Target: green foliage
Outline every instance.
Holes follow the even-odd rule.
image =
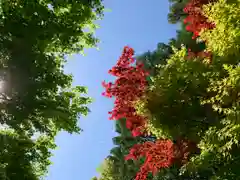
[[[240,128],[239,124],[229,123],[224,123],[225,119],[220,123],[223,124],[219,127],[211,127],[205,134],[199,145],[201,149],[201,154],[198,156],[192,158],[191,161],[181,168],[181,173],[196,174],[204,176],[210,178],[208,179],[213,179],[217,177],[220,177],[224,179],[238,179],[239,177],[238,167],[240,165],[238,160],[240,156],[239,155],[240,151],[239,150],[239,132]],[[231,119],[227,118],[228,122]]]
[[[186,50],[184,47],[182,50],[178,51],[169,59],[167,64],[159,66],[158,75],[152,78],[152,83],[149,87],[149,89],[145,96],[144,103],[145,101],[145,107],[151,115],[151,124],[156,128],[162,129],[163,133],[175,139],[176,137],[183,136],[197,140],[201,135],[202,131],[208,127],[208,125],[214,122],[214,118],[208,105],[202,106],[200,101],[202,96],[206,93],[206,89],[209,83],[207,78],[207,74],[210,70],[207,64],[202,63],[200,59],[186,60]]]
[[[11,46],[11,41],[15,40],[22,45],[27,46],[33,46],[41,51],[44,50],[48,52],[76,53],[83,49],[86,45],[93,46],[98,41],[93,36],[93,32],[91,31],[85,31],[84,28],[90,28],[89,30],[96,28],[96,26],[92,23],[97,19],[102,16],[103,7],[100,0],[80,1],[82,0],[70,1],[62,1],[40,0],[35,1],[13,0],[3,0],[1,3],[1,28],[6,29],[0,33],[2,41],[8,42]],[[18,49],[21,48],[14,46]]]
[[[206,40],[207,40],[207,49],[208,49],[216,54],[216,55],[221,56],[227,57],[233,55],[233,56],[237,56],[239,55],[240,41],[240,21],[239,23],[240,15],[239,13],[240,9],[240,1],[238,0],[218,0],[217,2],[213,4],[205,5],[203,9],[206,16],[208,17],[209,21],[214,22],[216,26],[217,27],[210,31],[203,31],[201,34],[201,39]]]
[[[168,15],[168,22],[172,24],[175,24],[181,21],[186,17],[186,13],[183,10],[188,1],[189,0],[169,0],[171,4],[170,7],[170,11]]]
[[[223,66],[223,70],[227,71],[226,76],[216,79],[216,77],[212,79],[210,84],[207,90],[210,93],[215,95],[207,99],[203,100],[203,104],[207,103],[211,103],[215,111],[219,111],[217,112],[222,113],[225,115],[230,115],[237,112],[239,107],[239,99],[240,81],[239,77],[240,73],[240,67],[238,66],[232,66],[224,64]]]
[[[95,177],[91,180],[115,180],[114,177],[114,168],[113,161],[112,161],[109,159],[105,159],[103,163],[101,164],[100,173],[101,174],[100,178]],[[116,180],[118,180],[117,178]]]
[[[1,143],[0,152],[0,175],[1,179],[17,180],[20,179],[36,180],[47,173],[47,168],[51,163],[49,159],[51,155],[50,149],[56,148],[53,139],[46,136],[39,136],[36,140],[32,140],[25,136],[21,136],[10,130],[0,130],[0,145]]]
[[[239,179],[239,173],[238,169],[239,165],[239,153],[240,155],[239,146],[239,126],[239,78],[240,69],[238,65],[239,61],[238,55],[239,53],[239,30],[240,26],[238,18],[239,5],[239,1],[224,1],[220,0],[217,2],[204,7],[205,14],[208,16],[209,20],[214,21],[216,25],[216,28],[210,31],[205,30],[201,34],[201,39],[207,40],[207,48],[214,53],[212,68],[216,71],[209,76],[210,83],[207,88],[208,96],[202,98],[202,104],[211,104],[212,108],[219,114],[221,114],[220,123],[210,127],[204,134],[199,144],[201,150],[201,154],[192,158],[191,161],[181,168],[181,174],[193,174],[213,180],[218,179]]]
[[[199,156],[193,157],[189,163],[182,167],[182,173],[200,174],[201,175],[213,179],[223,178],[228,179],[238,179],[239,177],[238,167],[240,164],[238,164],[239,154],[239,142],[240,138],[239,136],[240,130],[239,107],[239,66],[235,66],[223,65],[224,69],[222,69],[228,72],[222,78],[218,76],[212,79],[208,89],[209,94],[214,94],[201,102],[204,104],[208,103],[212,104],[213,109],[222,115],[221,118],[220,124],[211,127],[206,131],[199,144],[201,150],[201,154]]]
[[[85,96],[87,89],[81,86],[72,87],[72,75],[65,74],[63,68],[66,61],[66,56],[76,53],[81,53],[85,47],[93,47],[97,45],[98,39],[94,37],[94,30],[98,27],[94,24],[97,19],[102,18],[103,12],[102,0],[96,0],[83,1],[43,0],[30,1],[20,0],[1,0],[0,5],[0,75],[1,80],[0,99],[0,126],[8,129],[0,131],[0,165],[1,175],[6,179],[16,180],[21,179],[37,180],[46,174],[48,165],[50,164],[49,158],[51,155],[50,150],[55,147],[54,138],[57,133],[62,130],[71,133],[79,133],[81,129],[78,125],[78,120],[81,115],[87,115],[89,111],[87,106],[92,100]],[[38,137],[35,141],[32,139]]]
[[[80,93],[83,89],[77,92],[64,90],[70,88],[72,81],[71,75],[64,74],[63,67],[65,61],[64,56],[68,53],[77,53],[81,51],[86,44],[92,46],[96,44],[96,39],[92,37],[92,32],[83,32],[87,25],[92,25],[93,21],[100,15],[102,7],[99,1],[78,2],[62,1],[55,2],[47,1],[35,1],[31,2],[21,1],[13,1],[3,0],[1,4],[2,13],[0,15],[1,36],[0,41],[1,50],[0,54],[4,57],[1,67],[2,74],[4,74],[3,81],[5,85],[3,92],[1,92],[3,99],[1,102],[2,111],[1,112],[1,124],[6,124],[12,128],[20,132],[24,131],[30,135],[37,131],[54,135],[54,131],[63,130],[70,132],[79,132],[76,122],[80,113],[86,114],[87,110],[85,106],[80,106],[89,102],[89,99],[79,99],[75,93]]]
[[[192,39],[193,33],[186,30],[186,25],[183,23],[181,23],[180,30],[177,30],[177,34],[175,39],[171,39],[169,44],[172,46],[176,47],[177,49],[181,49],[182,45],[184,45],[187,49],[191,49],[192,52],[199,52],[203,51],[206,47],[204,42],[199,42],[194,39]]]
[[[74,132],[79,132],[80,130],[77,124],[77,122],[81,114],[86,116],[89,110],[85,105],[92,101],[87,97],[82,97],[82,93],[86,93],[85,88],[79,86],[72,89],[67,90],[63,90],[59,93],[55,93],[47,91],[45,92],[45,96],[39,97],[35,93],[33,99],[26,99],[25,103],[29,102],[28,103],[29,107],[24,107],[23,111],[19,110],[18,112],[18,107],[13,106],[14,100],[7,104],[8,105],[5,112],[2,112],[3,120],[2,118],[2,123],[9,125],[9,127],[13,128],[20,133],[23,132],[27,133],[28,135],[32,135],[36,132],[46,133],[50,135],[55,135],[56,131],[65,130],[71,133]],[[29,111],[33,108],[35,108],[32,115]],[[25,117],[22,115],[26,115]],[[32,91],[29,92],[33,93]]]
[[[135,58],[138,60],[136,61],[144,64],[144,68],[147,70],[153,75],[156,73],[156,65],[161,64],[165,64],[167,59],[168,59],[173,52],[172,47],[166,44],[162,43],[158,43],[157,49],[151,52],[149,51],[140,55]]]
[[[146,96],[142,98],[135,102],[135,106],[134,106],[137,112],[137,114],[144,116],[147,118],[147,122],[146,127],[147,132],[154,136],[158,139],[162,138],[166,139],[164,138],[169,138],[168,134],[165,133],[161,128],[157,128],[154,126],[152,121],[156,120],[157,119],[153,119],[155,118],[151,116],[151,114],[147,108],[145,107],[148,100]]]

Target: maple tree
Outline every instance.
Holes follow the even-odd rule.
[[[199,32],[200,33],[202,29],[213,29],[215,26],[215,24],[207,21],[207,17],[205,17],[202,11],[202,6],[211,2],[213,0],[190,0],[192,1],[188,2],[183,11],[189,15],[184,19],[183,23],[187,24],[186,29],[189,31],[193,32],[193,36],[192,38],[194,39],[199,36]]]
[[[137,115],[136,110],[133,103],[140,97],[142,96],[145,90],[148,83],[146,79],[149,73],[142,68],[143,64],[138,63],[135,67],[130,65],[135,62],[133,57],[134,53],[132,48],[125,46],[122,55],[119,59],[116,65],[110,71],[109,69],[109,74],[118,77],[114,83],[111,82],[107,83],[105,81],[102,83],[106,90],[107,91],[102,94],[107,97],[115,97],[114,108],[109,114],[111,114],[110,120],[111,119],[117,120],[122,118],[126,118],[126,124],[127,128],[132,130],[132,135],[137,136],[143,133],[142,131],[144,127],[146,119],[143,116]]]
[[[130,66],[134,61],[133,56],[134,52],[133,49],[126,46],[123,51],[122,55],[119,59],[116,66],[109,70],[109,73],[117,77],[114,83],[110,82],[110,83],[103,82],[103,85],[107,91],[102,94],[107,97],[115,97],[115,105],[113,111],[110,112],[111,116],[110,119],[117,120],[124,118],[126,118],[126,127],[131,130],[133,136],[138,136],[143,134],[145,130],[145,125],[147,121],[146,117],[137,114],[136,110],[134,106],[134,101],[138,100],[144,93],[148,84],[146,78],[148,74],[143,68],[142,64],[137,64],[136,67]],[[173,163],[173,159],[177,157],[174,153],[178,154],[178,160],[181,156],[180,161],[184,160],[183,156],[179,155],[179,152],[186,153],[181,146],[174,145],[171,140],[158,140],[155,142],[147,142],[140,144],[134,145],[130,151],[130,154],[126,157],[127,159],[131,158],[136,159],[142,156],[146,157],[145,163],[142,165],[141,169],[137,175],[135,180],[146,179],[148,172],[152,172],[154,174],[164,167],[169,167]]]
[[[148,73],[143,70],[143,65],[138,63],[136,67],[130,66],[134,61],[133,56],[134,52],[133,49],[125,46],[122,55],[115,66],[108,72],[117,77],[115,83],[107,83],[103,82],[106,92],[102,94],[108,97],[116,97],[114,109],[109,113],[113,116],[109,118],[117,120],[122,118],[126,118],[126,124],[127,128],[132,130],[132,134],[135,136],[141,135],[144,131],[146,132],[147,117],[137,113],[134,102],[135,102],[142,97],[147,89],[148,83],[146,80]],[[136,144],[131,148],[128,156],[126,156],[126,160],[131,159],[138,159],[144,156],[145,160],[135,178],[137,180],[142,180],[147,179],[149,172],[155,175],[162,168],[167,168],[176,162],[180,165],[187,162],[188,157],[195,148],[195,154],[197,147],[195,142],[194,145],[194,149],[187,148],[191,141],[185,141],[181,140],[174,144],[170,139],[167,140],[159,139],[154,142],[145,142],[141,144]],[[189,15],[184,22],[189,24],[186,29],[194,33],[193,39],[199,35],[200,28],[213,28],[206,22],[206,18],[196,10],[200,3],[193,2],[189,2],[184,10]],[[191,59],[197,56],[201,58],[211,57],[211,53],[207,52],[193,52],[189,49],[187,58]],[[197,16],[199,21],[193,21],[193,16]],[[191,9],[195,5],[195,10]]]
[[[172,39],[171,45],[177,45],[177,48],[173,47],[173,52],[157,66],[151,60],[158,59],[155,57],[151,59],[151,53],[147,53],[146,69],[152,69],[157,68],[155,72],[150,74],[151,78],[138,95],[132,99],[131,103],[122,103],[120,107],[129,109],[129,113],[135,116],[128,116],[128,112],[124,111],[119,111],[112,117],[130,117],[127,126],[131,129],[131,122],[138,121],[141,131],[145,131],[156,137],[153,141],[139,142],[133,145],[125,159],[129,161],[131,158],[135,162],[141,162],[137,167],[139,170],[135,177],[136,180],[164,180],[177,179],[181,180],[190,179],[198,180],[209,179],[239,179],[239,173],[237,169],[240,164],[238,160],[240,151],[239,146],[240,139],[239,132],[239,99],[239,76],[240,72],[239,63],[239,36],[240,25],[238,19],[240,18],[239,14],[240,0],[234,0],[230,1],[226,0],[193,0],[186,2],[176,0],[176,3],[187,4],[184,9],[184,13],[175,6],[177,11],[176,21],[183,18],[179,16],[187,16],[184,21],[182,28],[188,32],[174,42]],[[123,88],[122,95],[129,93],[127,88]],[[183,39],[190,34],[193,41]],[[114,94],[109,91],[109,94],[115,96]],[[196,47],[192,50],[192,45]],[[116,115],[123,112],[124,114]],[[197,47],[201,42],[201,46]]]

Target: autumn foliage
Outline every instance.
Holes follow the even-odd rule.
[[[196,144],[187,140],[181,139],[177,140],[175,144],[170,140],[169,140],[160,139],[155,142],[146,142],[142,144],[136,144],[131,148],[129,154],[125,157],[125,161],[131,159],[136,160],[142,157],[145,157],[145,161],[140,170],[136,176],[135,180],[144,180],[148,177],[148,173],[152,173],[154,176],[162,168],[167,168],[174,164],[179,165],[185,164],[188,160],[190,156],[191,153],[196,153],[198,150]]]
[[[145,121],[145,117],[138,115],[137,114],[133,104],[138,98],[142,96],[147,86],[147,82],[146,77],[148,76],[148,72],[145,71],[142,64],[138,64],[135,66],[131,66],[134,62],[134,57],[133,59],[134,52],[132,48],[125,46],[122,55],[119,59],[117,63],[108,73],[118,78],[113,82],[115,83],[109,82],[110,83],[103,82],[103,86],[107,90],[102,94],[107,97],[115,97],[114,108],[109,114],[111,114],[110,120],[117,120],[122,118],[126,118],[126,127],[132,131],[133,136],[137,136],[143,133],[142,130],[144,129]]]
[[[216,26],[212,23],[207,21],[207,18],[203,15],[202,10],[202,6],[211,2],[213,1],[211,0],[191,0],[186,6],[183,11],[189,15],[184,19],[184,23],[187,24],[186,29],[188,31],[193,32],[193,39],[197,38],[202,29],[212,29]]]
[[[227,83],[228,79],[230,84],[231,75],[235,77],[237,71],[239,71],[239,67],[224,67],[224,74],[226,74],[226,68],[229,72],[235,70],[232,74],[222,80],[213,70],[220,71],[219,64],[213,63],[210,67],[203,63],[204,70],[199,70],[195,75],[192,67],[197,64],[192,64],[187,61],[198,57],[203,59],[216,60],[216,51],[225,50],[224,43],[216,44],[211,42],[212,47],[216,45],[217,49],[209,48],[210,37],[213,37],[212,42],[216,42],[217,33],[223,32],[222,38],[228,40],[228,45],[233,45],[239,43],[237,33],[239,29],[234,27],[237,23],[231,26],[225,22],[236,20],[237,15],[233,14],[231,18],[228,17],[230,13],[226,15],[225,21],[216,21],[222,19],[223,15],[219,16],[214,15],[210,16],[211,12],[218,14],[223,7],[220,2],[206,6],[211,8],[207,11],[204,7],[205,16],[203,12],[203,6],[216,1],[212,0],[190,0],[187,4],[183,11],[188,14],[184,22],[186,25],[186,30],[194,34],[184,32],[183,35],[190,34],[189,39],[192,41],[200,36],[203,41],[204,46],[201,50],[192,52],[189,45],[187,52],[185,47],[181,52],[181,59],[177,56],[171,59],[166,59],[167,65],[162,65],[159,71],[157,78],[153,77],[152,83],[148,88],[148,83],[146,79],[149,74],[144,70],[142,65],[138,64],[134,67],[133,48],[125,47],[122,55],[115,66],[108,72],[117,77],[115,83],[102,83],[106,89],[105,96],[116,98],[114,108],[110,113],[111,115],[110,119],[117,119],[126,118],[126,127],[131,130],[134,136],[138,136],[144,134],[146,126],[150,124],[147,118],[143,116],[144,113],[154,115],[155,108],[159,114],[166,110],[170,110],[169,116],[148,116],[154,120],[153,128],[162,130],[154,140],[144,141],[140,141],[124,152],[130,152],[125,158],[126,162],[137,166],[138,173],[134,172],[135,180],[146,180],[157,174],[157,177],[164,177],[166,171],[167,178],[174,174],[172,179],[185,179],[185,176],[192,179],[198,178],[203,179],[211,177],[221,177],[227,174],[223,171],[230,170],[229,166],[234,167],[231,171],[238,175],[238,171],[234,169],[236,165],[232,165],[233,160],[227,159],[227,156],[231,157],[230,146],[236,149],[231,140],[228,141],[230,134],[238,144],[239,142],[239,137],[234,128],[239,129],[239,124],[235,124],[235,116],[229,113],[236,111],[229,108],[226,114],[227,118],[215,127],[215,119],[218,121],[224,113],[221,103],[225,101],[221,98],[219,94],[207,101],[207,107],[200,116],[194,114],[193,120],[196,125],[193,129],[194,134],[200,132],[197,138],[189,136],[189,128],[179,128],[179,133],[173,133],[168,137],[164,133],[169,131],[164,129],[164,124],[159,125],[160,119],[171,120],[171,117],[177,117],[192,110],[191,108],[187,108],[182,111],[173,111],[173,106],[179,106],[192,103],[192,107],[197,110],[202,108],[202,97],[206,98],[205,88],[209,86],[207,91],[212,97],[216,93],[216,89],[221,89],[221,93],[229,94],[224,89]],[[143,99],[149,102],[150,98],[144,98],[151,96],[146,93],[150,91],[156,92],[152,97],[158,103],[149,103],[154,111],[145,111],[139,116],[134,107],[134,103],[144,95]],[[185,87],[181,94],[193,95],[187,103],[183,97],[178,98],[184,103],[179,104],[175,103],[179,94],[175,93],[181,89],[177,87]],[[220,13],[230,12],[236,5],[234,4],[225,9]],[[163,94],[158,100],[156,95],[160,94],[162,89],[170,93]],[[216,25],[208,20],[206,16],[215,18]],[[199,87],[205,91],[199,91],[195,100],[195,92]],[[215,109],[212,109],[211,103],[220,103]],[[239,53],[239,46],[229,53]],[[159,104],[170,107],[163,110],[159,108]],[[221,162],[224,158],[228,164],[223,165]],[[186,118],[182,118],[184,123],[189,123]],[[216,79],[225,83],[214,83]],[[226,26],[221,26],[221,30],[217,31],[221,23]],[[176,79],[176,83],[172,85],[169,80],[173,81]],[[174,72],[174,70],[178,65],[179,71]],[[221,111],[221,116],[216,112],[212,110]],[[127,160],[140,160],[133,163]],[[159,101],[166,97],[167,101]],[[207,38],[203,37],[207,31]],[[229,130],[229,134],[222,133]],[[230,102],[228,95],[226,101]],[[152,109],[142,106],[147,110]],[[201,51],[207,46],[207,50]],[[187,67],[191,67],[189,73]],[[204,76],[198,76],[198,74],[204,74]],[[167,169],[165,171],[158,171],[162,169]],[[179,66],[185,64],[190,66]],[[207,67],[207,74],[204,68]],[[176,126],[180,127],[178,123],[177,121]],[[155,89],[150,87],[159,87]],[[226,35],[223,33],[230,32]],[[234,118],[233,123],[231,118]],[[185,90],[188,88],[192,90]]]
[[[136,176],[135,180],[142,180],[146,179],[149,172],[154,174],[155,175],[159,170],[159,169],[168,167],[172,164],[174,157],[174,146],[171,140],[157,140],[155,143],[151,142],[146,142],[142,144],[135,144],[130,151],[129,155],[125,157],[126,160],[133,159],[135,160],[140,158],[141,157],[145,157],[145,162]]]
[[[108,114],[111,114],[110,119],[117,120],[122,118],[126,118],[126,127],[132,131],[133,136],[138,136],[144,134],[146,122],[147,122],[145,117],[136,113],[136,109],[134,107],[134,102],[143,96],[148,84],[146,79],[149,73],[144,70],[142,65],[140,63],[133,67],[134,60],[133,56],[134,52],[132,48],[125,46],[122,55],[115,66],[108,72],[117,78],[114,83],[110,82],[109,83],[103,82],[106,91],[102,94],[107,97],[115,97],[114,109]],[[134,160],[144,157],[145,159],[144,163],[137,174],[135,180],[143,180],[147,179],[148,174],[151,173],[154,175],[162,168],[167,168],[175,164],[180,166],[183,164],[187,163],[192,153],[197,153],[198,149],[196,143],[184,139],[180,138],[176,142],[166,139],[159,139],[154,142],[147,142],[140,144],[136,144],[131,148],[129,153],[125,158],[125,160],[133,159]],[[184,9],[184,12],[188,14],[184,22],[186,25],[186,30],[193,33],[193,39],[197,38],[202,29],[213,29],[215,25],[207,21],[207,18],[203,14],[201,9],[204,4],[208,4],[211,0],[191,0]],[[211,58],[212,56],[211,52],[200,52],[194,53],[189,48],[187,59],[196,57],[205,58]]]
[[[205,17],[202,11],[202,6],[211,2],[213,2],[213,0],[191,0],[186,6],[183,11],[189,15],[183,21],[186,25],[187,23],[186,30],[193,33],[192,39],[196,39],[199,35],[202,30],[205,29],[212,29],[216,26],[212,22],[208,22],[207,17]],[[195,53],[190,50],[192,49],[189,49],[188,52],[188,57],[186,58],[190,59],[194,57],[207,58],[211,60],[212,56],[211,52],[206,52],[204,51]]]
[[[103,82],[103,86],[104,86],[106,90],[103,95],[110,98],[115,96],[114,109],[108,114],[111,114],[110,120],[118,120],[122,118],[126,118],[126,127],[132,131],[133,136],[138,136],[144,134],[144,127],[146,122],[146,118],[136,113],[136,109],[134,107],[134,103],[137,99],[141,97],[145,91],[148,84],[146,78],[148,76],[148,72],[146,72],[141,64],[137,64],[136,66],[131,66],[134,62],[133,56],[134,52],[132,48],[125,46],[122,55],[119,59],[116,65],[108,72],[117,77],[114,83],[110,82],[109,83]],[[182,163],[187,160],[190,150],[188,147],[189,142],[185,141],[179,141],[175,144],[170,140],[166,140],[160,139],[155,142],[146,142],[142,144],[137,144],[132,147],[128,156],[126,156],[126,160],[131,159],[138,159],[141,157],[145,157],[145,161],[136,177],[136,180],[143,180],[147,178],[148,173],[156,173],[162,168],[166,168],[170,166],[175,162],[179,162]]]

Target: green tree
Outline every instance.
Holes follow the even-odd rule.
[[[74,1],[50,0],[38,0],[34,1],[16,0],[1,0],[0,5],[0,75],[1,80],[0,99],[0,126],[8,129],[1,131],[0,166],[3,177],[11,180],[18,179],[22,179],[37,180],[47,172],[47,167],[50,163],[49,158],[51,155],[50,150],[55,147],[53,141],[56,134],[62,130],[71,133],[79,133],[81,130],[77,122],[80,116],[85,115],[89,112],[87,105],[92,100],[85,96],[87,89],[81,86],[72,87],[72,76],[64,73],[63,68],[66,61],[66,57],[74,53],[81,53],[84,48],[96,46],[98,40],[94,37],[95,21],[103,16],[103,8],[101,0],[92,0],[86,1],[78,0]],[[38,137],[36,141],[32,139]]]
[[[1,124],[6,124],[10,127],[20,132],[25,132],[31,135],[36,131],[55,135],[54,131],[65,130],[69,132],[79,132],[77,125],[77,119],[80,114],[86,114],[88,110],[84,105],[88,103],[90,99],[78,96],[79,93],[86,93],[85,88],[79,86],[71,90],[72,76],[64,74],[63,67],[66,55],[81,52],[84,47],[96,45],[97,40],[93,35],[93,29],[97,27],[92,23],[102,15],[102,6],[100,0],[84,1],[45,1],[3,0],[1,3],[0,23],[1,29],[0,36],[1,71],[4,87],[1,93],[1,105],[2,109],[1,114]]]
[[[38,180],[42,176],[46,174],[48,165],[52,164],[49,160],[51,154],[50,149],[54,149],[55,145],[53,139],[46,136],[40,136],[35,139],[30,139],[25,136],[21,136],[15,133],[11,130],[0,130],[0,141],[1,145],[0,150],[0,179],[13,180],[23,179],[30,180]]]
[[[201,152],[194,154],[190,161],[181,167],[173,168],[168,168],[159,172],[159,176],[155,177],[157,179],[209,179],[213,180],[220,179],[239,179],[239,172],[237,168],[239,165],[240,150],[239,145],[239,90],[240,92],[239,79],[240,72],[239,63],[239,31],[240,25],[238,20],[239,18],[240,0],[231,1],[225,0],[220,0],[216,2],[206,5],[203,9],[205,14],[209,20],[215,23],[216,27],[212,30],[204,29],[200,35],[200,39],[206,41],[207,50],[212,52],[211,64],[207,63],[206,58],[194,58],[190,60],[186,60],[186,48],[178,51],[168,60],[166,65],[160,66],[159,74],[153,78],[153,82],[149,89],[149,94],[146,95],[147,113],[152,119],[151,123],[174,139],[179,136],[184,136],[193,141],[197,142]],[[174,176],[169,178],[169,173]]]
[[[239,179],[239,172],[237,169],[239,165],[240,150],[239,145],[239,108],[240,110],[239,101],[239,90],[240,92],[239,79],[240,72],[239,63],[239,33],[240,25],[238,20],[239,18],[240,2],[239,0],[228,1],[224,0],[219,0],[215,3],[204,6],[203,10],[208,19],[216,24],[216,28],[210,31],[206,30],[202,32],[200,37],[207,42],[207,49],[214,54],[212,62],[213,66],[219,71],[210,77],[211,80],[208,89],[210,96],[203,99],[202,104],[211,103],[214,110],[222,115],[219,125],[210,127],[205,134],[199,144],[201,150],[201,154],[195,157],[181,169],[183,174],[199,174],[206,177],[209,179]]]

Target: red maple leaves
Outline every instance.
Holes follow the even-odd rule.
[[[133,159],[134,160],[138,159],[142,157],[145,157],[145,161],[143,165],[141,166],[140,170],[137,174],[135,180],[144,180],[148,177],[148,173],[152,173],[154,176],[162,168],[167,168],[171,166],[172,164],[181,165],[187,162],[189,158],[191,153],[195,153],[198,149],[196,143],[191,142],[187,140],[183,139],[180,138],[180,139],[175,142],[177,143],[174,143],[170,140],[168,140],[160,139],[155,142],[146,142],[142,144],[136,144],[131,148],[129,153],[125,158],[125,160]]]
[[[193,33],[192,39],[196,39],[199,35],[200,32],[204,29],[211,29],[215,28],[215,24],[207,20],[207,17],[204,16],[202,10],[202,6],[209,3],[214,2],[214,0],[191,0],[186,6],[183,11],[189,15],[184,19],[184,23],[187,24],[186,29],[188,31]],[[205,58],[205,57],[211,60],[212,59],[212,55],[211,52],[206,51],[195,53],[191,52],[190,48],[188,51],[188,57],[186,58],[190,59],[196,57]]]
[[[127,46],[125,46],[122,55],[119,59],[116,65],[108,72],[117,77],[114,83],[110,82],[109,83],[103,82],[103,86],[107,90],[102,94],[107,97],[115,97],[114,108],[109,114],[111,114],[110,119],[117,120],[122,118],[126,118],[126,127],[131,130],[133,136],[138,136],[144,134],[146,121],[145,117],[141,116],[137,114],[133,104],[138,98],[142,96],[145,91],[148,84],[146,78],[149,74],[144,70],[142,65],[138,64],[135,66],[131,66],[134,62],[133,56],[134,54],[133,49]],[[162,168],[166,168],[170,166],[175,162],[179,164],[184,163],[187,159],[190,153],[190,149],[188,147],[189,142],[183,140],[179,141],[175,144],[170,140],[164,140],[160,139],[155,142],[146,142],[142,144],[137,144],[132,147],[128,156],[126,156],[126,160],[131,159],[137,159],[141,157],[145,157],[145,162],[136,176],[135,180],[145,180],[149,172],[155,174]]]
[[[117,78],[113,84],[112,82],[108,83],[104,82],[102,83],[106,90],[106,92],[102,94],[107,97],[115,97],[114,108],[109,114],[111,114],[110,120],[111,119],[117,120],[122,118],[126,118],[127,128],[132,131],[133,136],[137,136],[143,134],[142,130],[144,129],[145,121],[145,117],[141,116],[137,114],[133,104],[137,99],[143,95],[147,86],[147,82],[146,77],[150,74],[144,70],[142,64],[138,64],[135,66],[131,66],[134,62],[134,57],[133,59],[134,52],[132,48],[125,46],[122,55],[119,59],[117,64],[108,72]]]
[[[215,26],[216,25],[212,23],[207,21],[207,17],[204,16],[202,12],[202,6],[205,4],[207,4],[213,1],[214,0],[191,0],[186,6],[183,11],[189,15],[184,19],[184,23],[187,24],[186,29],[188,31],[193,32],[193,39],[197,38],[202,29],[213,29]]]
[[[144,163],[141,167],[139,172],[137,174],[135,180],[142,180],[146,179],[149,172],[154,174],[152,175],[154,175],[160,170],[158,169],[169,167],[172,163],[174,159],[174,146],[171,140],[157,140],[155,143],[151,142],[146,142],[142,144],[135,144],[131,149],[129,154],[124,158],[127,160],[131,159],[135,160],[141,158],[139,157],[144,157],[146,158]]]

